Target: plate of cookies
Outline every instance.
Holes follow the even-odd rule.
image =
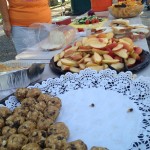
[[[99,72],[88,68],[77,73],[67,73],[59,78],[50,78],[45,81],[36,84],[27,88],[19,88],[14,95],[9,97],[1,106],[0,111],[0,123],[1,132],[0,149],[21,149],[25,150],[33,149],[37,149],[69,150],[75,149],[80,150],[115,150],[124,148],[125,149],[149,149],[149,144],[146,142],[150,139],[149,134],[150,121],[149,113],[150,106],[149,102],[150,98],[150,88],[149,78],[140,77],[136,78],[130,71],[117,73],[116,71],[110,69],[106,69]]]

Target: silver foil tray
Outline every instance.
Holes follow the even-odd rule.
[[[21,61],[15,60],[11,60],[13,61],[9,61],[2,63],[0,63],[9,66],[17,67],[21,67],[23,69],[17,70],[15,70],[7,72],[0,72],[0,90],[8,90],[14,88],[25,87],[29,85],[31,83],[36,81],[40,79],[45,67],[45,64],[40,62],[41,61],[35,63],[35,61],[25,61],[19,60]]]

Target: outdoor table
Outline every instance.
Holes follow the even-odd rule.
[[[51,52],[49,52],[48,55],[48,57],[46,57],[47,61],[47,65],[46,63],[45,68],[42,74],[42,76],[40,80],[39,80],[35,82],[40,82],[49,78],[53,78],[61,76],[59,75],[54,73],[50,68],[48,63],[50,60],[52,56]],[[134,44],[140,47],[144,50],[149,51],[148,45],[146,39],[141,39],[143,40],[139,40]],[[15,92],[15,89],[11,89],[11,90],[4,91],[0,91],[0,101],[4,99]],[[144,69],[138,72],[137,75],[137,76],[141,76],[141,75],[143,76],[150,77],[150,65],[148,66]],[[134,18],[129,19],[131,25],[132,24],[140,24],[142,23],[140,18],[139,16]],[[108,12],[100,12],[96,13],[97,15],[101,16],[108,15]],[[110,14],[109,17],[107,18],[109,18],[108,22],[106,22],[105,26],[108,26],[109,22],[113,19],[114,19]],[[35,61],[36,63],[36,59],[34,59]],[[41,52],[40,55],[42,54]],[[56,53],[58,53],[57,51]],[[33,82],[32,84],[34,84]],[[44,52],[43,53],[44,55]],[[54,52],[53,53],[54,55]],[[42,60],[41,61],[42,63]]]

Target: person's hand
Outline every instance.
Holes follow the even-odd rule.
[[[11,31],[11,26],[10,22],[3,22],[3,29],[7,37],[10,37]]]

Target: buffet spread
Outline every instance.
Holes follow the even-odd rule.
[[[150,122],[149,112],[150,108],[150,82],[149,77],[142,76],[138,77],[134,74],[146,70],[150,62],[150,53],[138,45],[137,42],[142,40],[149,36],[150,32],[148,27],[142,24],[133,24],[129,21],[128,17],[135,17],[141,13],[143,5],[137,1],[126,0],[115,4],[108,8],[110,14],[115,17],[112,21],[104,16],[99,16],[92,10],[85,14],[78,17],[68,25],[54,25],[50,26],[44,25],[48,32],[48,36],[30,49],[33,51],[28,53],[23,52],[26,57],[22,60],[16,60],[0,63],[0,91],[15,89],[15,93],[1,101],[0,108],[0,149],[17,150],[111,150],[128,150],[137,149],[145,150],[150,148],[149,142],[150,138],[149,134]],[[43,80],[42,75],[47,71],[47,67],[50,72],[56,75],[54,79],[50,76]],[[28,57],[34,54],[40,54],[34,60]],[[49,59],[45,60],[41,53],[48,55]],[[107,26],[104,25],[107,21]]]

